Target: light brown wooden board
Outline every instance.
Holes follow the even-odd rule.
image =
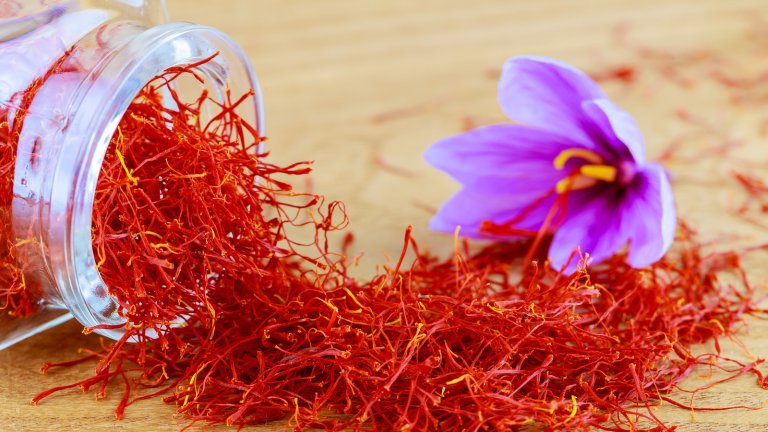
[[[433,141],[461,130],[468,115],[480,124],[504,121],[496,102],[495,76],[506,57],[528,54],[555,56],[591,72],[617,64],[639,61],[636,53],[616,40],[616,28],[624,28],[633,42],[679,53],[710,50],[739,64],[739,73],[767,68],[766,51],[756,50],[748,29],[768,29],[768,20],[759,25],[758,17],[768,18],[768,3],[764,0],[581,0],[507,0],[485,1],[445,0],[169,0],[170,17],[214,26],[229,34],[244,47],[256,67],[264,90],[270,150],[278,161],[316,160],[313,189],[346,203],[357,240],[356,250],[367,253],[357,274],[368,275],[400,251],[403,228],[411,223],[421,244],[445,256],[451,250],[451,238],[427,231],[428,212],[457,190],[457,185],[422,162],[421,154]],[[698,158],[670,162],[679,214],[723,248],[737,236],[742,245],[768,242],[768,231],[740,221],[729,211],[744,197],[727,174],[735,167],[768,159],[768,139],[759,132],[761,123],[768,114],[768,104],[729,104],[720,87],[704,83],[685,88],[670,84],[646,67],[635,85],[627,88],[615,83],[605,86],[610,96],[635,116],[646,136],[650,158],[658,156],[673,137],[685,129],[674,114],[682,108],[698,114],[746,143],[728,158],[706,156],[713,143],[711,135],[686,142],[684,153]],[[80,346],[94,346],[97,338],[82,336],[78,325],[72,322],[0,353],[0,431],[86,430],[170,431],[179,429],[173,408],[153,399],[131,407],[124,421],[115,421],[112,411],[120,397],[121,385],[114,386],[106,399],[97,401],[76,391],[51,398],[35,408],[28,402],[38,391],[84,377],[90,364],[43,376],[37,371],[43,361],[72,359]],[[762,431],[768,423],[768,410],[696,413],[696,424],[689,412],[664,405],[656,411],[658,416],[686,431]],[[702,405],[766,404],[768,392],[758,389],[753,378],[745,377],[701,395]],[[768,356],[768,325],[752,320],[750,333],[742,338],[756,356]],[[763,253],[747,257],[749,275],[758,283],[764,283],[767,254]],[[687,77],[695,82],[711,72],[704,66]],[[283,422],[251,429],[272,431],[283,430]],[[388,164],[411,174],[405,176],[383,166]]]

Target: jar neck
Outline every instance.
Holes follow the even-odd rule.
[[[224,97],[227,91],[244,93],[251,89],[257,92],[252,106],[244,107],[240,115],[251,123],[263,134],[263,115],[256,77],[244,53],[230,38],[212,28],[184,23],[170,23],[148,27],[134,21],[119,21],[101,27],[82,40],[68,55],[61,68],[43,81],[29,108],[31,118],[26,115],[19,139],[13,206],[14,231],[20,243],[19,258],[24,261],[30,278],[40,285],[52,303],[67,308],[84,326],[117,325],[125,322],[99,273],[92,248],[92,215],[96,186],[106,152],[120,120],[141,89],[155,77],[174,67],[191,65],[213,56],[197,73],[205,82],[188,89],[175,89],[180,94],[188,92],[196,98],[204,88],[213,97]],[[118,339],[123,331],[102,329],[96,332]]]

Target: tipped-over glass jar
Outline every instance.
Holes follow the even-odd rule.
[[[106,325],[96,332],[118,339],[123,332],[113,326],[124,322],[99,273],[92,246],[92,207],[102,162],[118,123],[139,91],[153,78],[174,67],[192,65],[215,55],[195,72],[204,82],[177,83],[176,93],[200,94],[201,86],[215,99],[229,91],[243,93],[251,89],[258,91],[250,106],[240,108],[240,115],[263,132],[262,110],[255,73],[242,50],[229,38],[215,29],[189,23],[167,22],[164,0],[0,0],[0,349],[74,317],[86,327]]]

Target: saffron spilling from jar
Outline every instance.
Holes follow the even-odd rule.
[[[254,96],[250,93],[214,99],[204,91],[196,101],[184,103],[173,89],[179,77],[194,78],[201,63],[169,70],[145,87],[123,116],[104,162],[93,209],[93,246],[99,270],[124,324],[124,337],[69,363],[44,365],[43,370],[96,360],[95,374],[76,383],[51,389],[34,398],[35,403],[55,392],[76,387],[102,394],[110,380],[123,380],[126,390],[115,414],[121,419],[127,406],[140,400],[161,396],[193,421],[242,425],[282,419],[295,428],[398,430],[514,430],[525,425],[561,430],[664,428],[651,407],[663,401],[689,408],[668,395],[698,366],[721,370],[728,378],[751,373],[762,388],[768,385],[758,366],[763,359],[744,361],[723,356],[716,341],[733,335],[745,314],[761,314],[736,253],[703,252],[692,231],[683,226],[675,251],[647,269],[632,269],[620,254],[593,268],[566,275],[546,266],[530,241],[494,245],[473,254],[458,240],[453,257],[445,261],[420,251],[408,228],[398,263],[366,281],[349,276],[345,247],[332,249],[328,234],[345,229],[347,220],[343,204],[293,190],[290,182],[310,172],[308,162],[282,166],[270,163],[260,133],[237,115],[238,106]],[[694,344],[715,340],[715,348],[693,351]],[[738,276],[736,283],[726,282],[725,275]]]

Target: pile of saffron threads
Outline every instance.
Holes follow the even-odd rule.
[[[280,420],[297,430],[314,427],[336,430],[517,430],[523,426],[553,430],[667,430],[651,407],[664,401],[690,409],[725,409],[721,407],[695,407],[668,396],[698,367],[722,371],[728,379],[752,373],[761,387],[768,385],[757,366],[764,360],[741,361],[721,355],[718,339],[733,337],[745,314],[761,314],[736,253],[704,252],[691,230],[683,227],[672,253],[647,269],[633,269],[620,254],[597,266],[566,276],[538,261],[523,265],[532,242],[496,244],[472,255],[467,244],[457,241],[454,255],[445,261],[421,252],[407,228],[400,260],[367,282],[350,277],[344,251],[329,248],[328,234],[347,226],[343,204],[297,192],[287,182],[309,172],[306,162],[283,167],[267,163],[268,155],[258,152],[262,137],[235,113],[252,95],[214,102],[204,92],[196,103],[182,104],[173,91],[173,79],[196,71],[193,65],[166,73],[146,87],[124,115],[105,161],[94,207],[93,244],[101,272],[128,323],[123,338],[70,362],[44,365],[43,371],[93,360],[98,362],[93,376],[38,394],[34,403],[58,391],[79,387],[103,396],[110,381],[122,381],[126,389],[115,413],[121,419],[127,406],[144,399],[162,397],[193,423],[243,425]],[[218,103],[221,112],[204,125],[200,123],[200,107],[205,103]],[[694,352],[691,346],[715,340],[713,347]],[[164,91],[176,100],[176,104],[162,103]]]
[[[745,194],[745,199],[738,207],[734,209],[734,213],[746,221],[754,225],[764,229],[768,229],[768,224],[762,221],[763,216],[768,212],[768,184],[761,178],[748,172],[734,171],[731,174]]]
[[[211,332],[199,336],[211,337],[220,315],[237,308],[257,286],[268,293],[270,285],[293,282],[287,276],[301,260],[283,261],[292,257],[291,242],[283,233],[283,225],[291,221],[291,208],[303,208],[317,203],[317,196],[295,194],[287,184],[271,179],[275,174],[298,175],[308,173],[310,168],[304,162],[281,168],[270,164],[258,153],[262,138],[234,113],[241,104],[254,102],[252,92],[218,105],[220,111],[206,124],[200,124],[201,112],[205,103],[216,104],[204,92],[194,104],[186,105],[180,101],[170,83],[181,74],[195,74],[193,65],[180,70],[171,69],[147,86],[132,105],[119,125],[104,163],[95,198],[93,214],[93,245],[98,268],[112,295],[119,300],[121,315],[142,329],[126,333],[143,335],[148,330],[159,332],[161,344],[177,343],[166,339],[166,329],[178,325]],[[170,92],[178,108],[165,108],[160,94],[161,89]]]

